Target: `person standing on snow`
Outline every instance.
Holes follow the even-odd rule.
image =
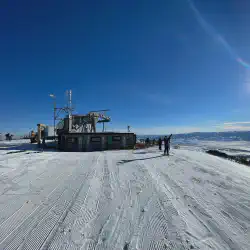
[[[161,136],[158,140],[159,150],[162,150],[162,141]]]
[[[45,139],[45,137],[43,137],[42,142],[42,149],[44,150],[46,146]]]
[[[170,145],[170,140],[172,136],[172,133],[169,137],[165,136],[164,139],[164,154],[168,153],[167,154],[169,157]]]

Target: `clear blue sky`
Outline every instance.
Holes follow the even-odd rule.
[[[250,2],[246,0],[197,0],[193,1],[183,0],[140,0],[74,1],[52,0],[5,1],[0,4],[0,53],[1,111],[0,131],[28,131],[39,122],[53,124],[53,104],[48,95],[52,93],[57,96],[58,104],[63,105],[65,90],[71,88],[73,92],[73,101],[78,113],[86,113],[91,110],[107,108],[111,109],[112,127],[119,129],[124,128],[129,124],[139,133],[163,133],[176,132],[209,131],[246,128],[250,117],[250,72],[248,61],[250,61]]]

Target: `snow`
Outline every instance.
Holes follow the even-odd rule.
[[[90,249],[128,249],[132,250],[165,249],[250,249],[250,168],[236,163],[195,150],[191,147],[182,147],[171,151],[170,157],[164,156],[155,148],[130,151],[114,151],[83,153],[75,153],[44,151],[37,150],[36,145],[25,144],[20,142],[0,144],[0,249]],[[24,147],[26,151],[19,150]],[[16,153],[6,154],[12,151]]]
[[[248,141],[208,141],[196,140],[195,143],[192,139],[191,141],[180,142],[179,145],[181,145],[181,148],[184,148],[190,150],[201,151],[205,151],[211,149],[216,149],[229,155],[237,155],[250,156],[250,142]]]

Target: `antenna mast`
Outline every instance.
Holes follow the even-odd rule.
[[[72,90],[68,90],[67,89],[66,94],[68,97],[67,111],[69,116],[73,115],[72,114]]]

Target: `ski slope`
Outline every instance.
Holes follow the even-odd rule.
[[[173,249],[250,249],[250,168],[236,163],[199,152],[185,149],[172,150],[170,157],[164,156],[156,149],[150,149],[135,151],[114,151],[85,153],[43,152],[33,150],[16,152],[12,154],[6,154],[10,152],[1,147],[0,156],[0,249],[31,249],[75,249],[84,250],[101,249],[122,250]]]

